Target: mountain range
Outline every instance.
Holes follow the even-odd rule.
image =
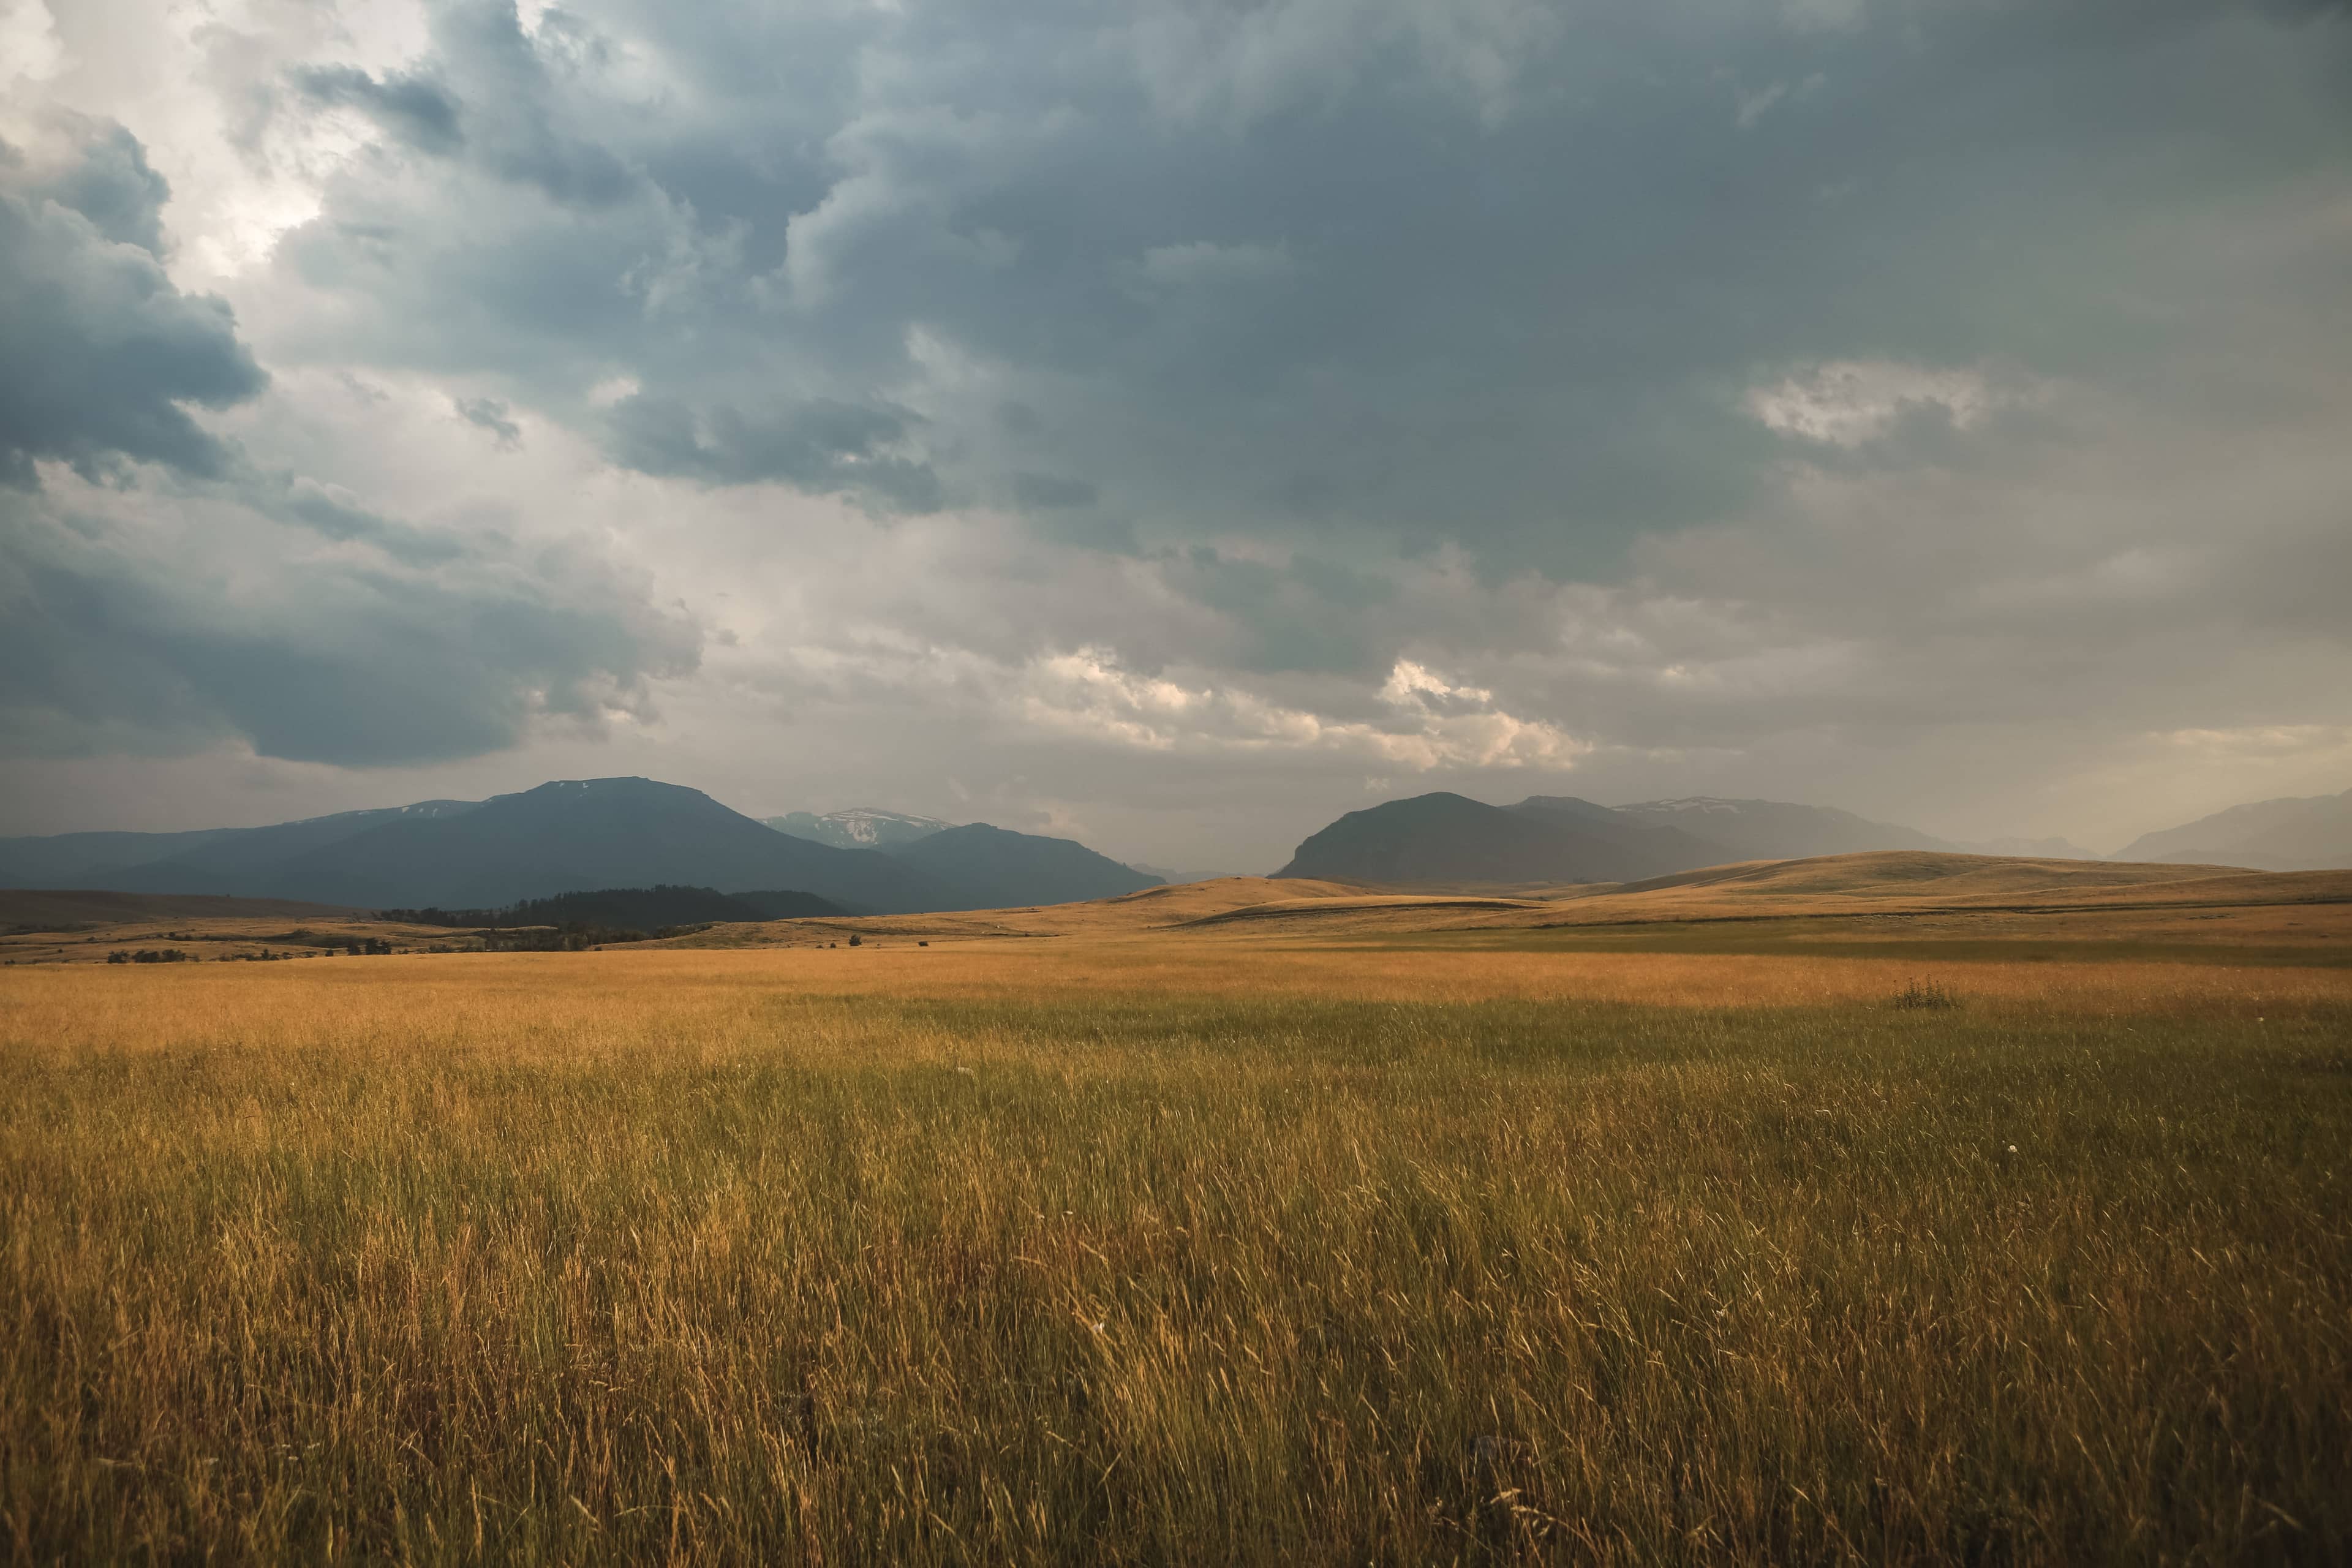
[[[162,833],[95,832],[0,840],[0,887],[273,899],[363,908],[492,909],[575,891],[684,885],[730,894],[806,895],[855,913],[904,913],[1018,907],[1115,897],[1164,881],[1070,840],[867,808],[754,820],[692,789],[636,777],[558,782],[480,802],[436,800],[259,827]],[[2096,859],[2062,840],[1959,844],[1827,807],[1704,796],[1605,806],[1572,796],[1533,796],[1505,807],[1439,792],[1349,812],[1306,839],[1278,875],[1379,884],[1625,882],[1733,862],[1903,848]],[[2137,840],[2116,858],[2294,869],[2352,867],[2352,791],[2341,795],[2253,803]]]
[[[1500,883],[1635,880],[1741,858],[1670,824],[1642,821],[1574,797],[1538,796],[1508,807],[1492,806],[1453,793],[1433,793],[1349,813],[1301,843],[1290,862],[1275,876],[1386,884],[1459,882]]]
[[[2145,835],[2119,852],[2116,858],[2223,864],[2271,870],[2352,868],[2352,789],[2338,795],[2276,799],[2231,807],[2175,828]]]
[[[431,802],[414,806],[350,813],[266,827],[168,834],[96,833],[0,840],[0,885],[287,899],[363,908],[496,908],[572,891],[685,883],[732,894],[790,889],[856,912],[895,914],[1107,898],[1158,882],[1071,841],[1009,832],[984,825],[942,829],[890,850],[839,847],[777,831],[694,790],[637,777],[557,782],[482,802]]]
[[[1607,806],[1571,796],[1534,796],[1505,807],[1440,792],[1391,802],[1347,815],[1305,840],[1278,876],[1381,884],[1513,884],[1640,880],[1727,863],[1903,849],[2079,859],[2100,858],[2063,839],[1958,843],[1833,808],[1759,800],[1699,796]]]
[[[438,800],[404,806],[349,812],[258,828],[198,830],[167,833],[101,831],[0,839],[0,887],[101,888],[113,890],[222,892],[224,889],[202,883],[205,875],[236,877],[241,868],[289,858],[393,822],[452,816],[472,810],[481,803]],[[185,869],[187,887],[163,889],[119,884],[112,879],[163,862]]]

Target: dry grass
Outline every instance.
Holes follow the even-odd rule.
[[[1974,957],[2022,957],[2017,943],[2067,944],[2095,956],[2189,956],[2227,951],[2235,962],[2352,963],[2352,871],[2290,873],[1889,852],[1717,868],[1622,889],[1508,899],[1442,892],[1384,893],[1334,882],[1234,877],[1076,904],[941,913],[725,924],[639,947],[743,951],[902,939],[940,942],[1054,938],[1095,942],[1119,937],[1262,945],[1271,941],[1386,941],[1482,932],[1500,941],[1539,931],[1558,945],[1779,952],[1811,945],[1844,950],[1927,942],[1959,958],[1967,942],[1985,944]],[[176,946],[204,960],[302,951],[319,940],[378,939],[405,951],[470,943],[467,935],[441,928],[393,925],[315,906],[120,894],[0,892],[0,915],[77,911],[69,930],[21,923],[0,933],[0,965],[100,961],[112,950]],[[238,915],[209,918],[190,911],[232,903]]]
[[[14,931],[0,935],[0,966],[101,963],[115,951],[178,949],[194,962],[257,960],[263,953],[307,958],[330,956],[330,948],[353,942],[383,942],[405,953],[463,942],[465,934],[445,928],[382,921],[366,917],[263,917],[145,919],[75,926],[64,931]]]
[[[1085,903],[1013,910],[719,926],[662,944],[707,950],[824,945],[852,934],[952,942],[1014,937],[1096,940],[1155,932],[1192,941],[1265,942],[1283,937],[1391,939],[1438,932],[1554,931],[1563,940],[1643,941],[1685,927],[1714,927],[1713,942],[1736,942],[1769,925],[1778,937],[1833,942],[1972,939],[2040,942],[2148,943],[2215,950],[2260,943],[2310,950],[2315,958],[2352,956],[2352,871],[2265,873],[2204,868],[2030,860],[1919,853],[1875,853],[1715,868],[1647,885],[1504,899],[1444,892],[1382,893],[1338,883],[1235,877]]]
[[[0,992],[0,1550],[17,1559],[810,1562],[2335,1562],[2352,1550],[2351,977],[2341,971],[1520,952],[1369,952],[1160,940],[876,950],[464,956],[256,966],[9,970]],[[1950,1010],[1888,1006],[1915,980],[1958,997]]]

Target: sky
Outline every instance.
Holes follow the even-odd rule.
[[[2099,850],[2235,802],[2352,785],[2352,16],[2343,5],[2108,0],[1024,0],[656,1],[0,0],[0,834],[238,825],[621,773],[694,785],[752,815],[867,805],[1076,837],[1118,857],[1189,870],[1265,870],[1335,815],[1402,795],[1756,795],[1839,806],[1959,838],[2063,836]]]

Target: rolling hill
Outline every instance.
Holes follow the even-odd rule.
[[[243,900],[205,895],[160,895],[85,890],[0,889],[0,931],[59,931],[85,926],[118,926],[144,921],[310,919],[330,920],[351,916],[354,911],[338,907],[286,900]]]
[[[1374,892],[1357,883],[1304,879],[1232,878],[1051,907],[721,926],[653,945],[698,948],[822,947],[859,932],[870,942],[1062,940],[1286,942],[1297,938],[1383,942],[1421,937],[1651,951],[1804,951],[1811,942],[1840,942],[1891,955],[1938,947],[1950,956],[2042,959],[2084,955],[2153,961],[2233,954],[2252,962],[2343,966],[2352,956],[2352,870],[2269,874],[2222,868],[1892,851],[1720,866],[1649,880],[1541,896],[1496,897],[1440,890]]]
[[[651,888],[605,889],[562,893],[492,910],[396,910],[378,911],[385,917],[439,926],[505,928],[541,926],[592,928],[644,932],[701,923],[743,923],[775,920],[841,917],[850,911],[812,894],[794,891],[720,892],[709,888],[661,884]]]
[[[814,921],[782,920],[757,927],[728,926],[647,945],[667,947],[731,948],[822,943],[856,931],[871,939],[889,937],[949,940],[978,940],[1010,937],[1142,937],[1196,927],[1239,909],[1325,900],[1363,902],[1360,888],[1306,879],[1277,880],[1260,877],[1231,877],[1184,884],[1162,884],[1117,897],[1055,905]]]

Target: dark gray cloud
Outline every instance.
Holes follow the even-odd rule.
[[[1266,1],[1263,4],[760,5],[433,0],[415,37],[354,16],[207,46],[219,80],[259,84],[236,179],[281,178],[311,212],[224,287],[281,378],[364,376],[383,402],[344,421],[259,397],[216,422],[260,457],[182,464],[185,495],[238,511],[236,550],[294,549],[388,646],[483,614],[484,637],[535,673],[486,697],[465,745],[583,704],[537,691],[646,689],[692,655],[624,574],[572,574],[540,590],[478,524],[610,542],[717,627],[693,731],[760,753],[740,776],[782,780],[800,755],[895,792],[936,752],[976,799],[1114,815],[1283,795],[1288,814],[1374,786],[1803,794],[1885,816],[1939,801],[1945,832],[2084,831],[2076,821],[1971,821],[1972,802],[2089,800],[2101,763],[2169,732],[2317,734],[2352,721],[2339,615],[2352,379],[2343,263],[2352,195],[2352,19],[2335,5],[1942,0]],[[60,210],[161,257],[154,176],[119,136]],[[343,490],[306,477],[374,450],[410,405],[467,444]],[[68,572],[99,615],[131,591],[86,562]],[[516,605],[589,606],[577,635]],[[951,791],[894,803],[957,815]]]
[[[51,118],[52,128],[69,142],[70,151],[37,170],[23,152],[0,142],[0,167],[12,171],[7,182],[17,195],[29,202],[49,201],[80,215],[99,236],[112,243],[137,247],[160,258],[166,253],[160,212],[169,195],[168,184],[150,165],[143,149],[123,126],[61,111]]]
[[[1087,481],[1061,476],[1020,470],[1011,475],[1011,494],[1015,505],[1031,511],[1048,511],[1093,506],[1100,498],[1098,487]]]
[[[463,4],[435,8],[435,55],[422,69],[374,75],[350,65],[305,65],[289,71],[287,84],[308,104],[357,109],[398,142],[424,153],[442,157],[464,156],[502,180],[534,185],[556,202],[599,205],[621,198],[638,178],[597,134],[596,106],[566,94],[567,79],[613,64],[603,39],[561,9],[544,13],[537,39],[524,36],[513,5]]]
[[[536,186],[547,205],[499,204],[436,184],[353,175],[287,258],[322,289],[374,290],[408,340],[364,346],[445,371],[489,372],[578,422],[583,361],[635,379],[646,402],[618,417],[614,456],[650,472],[835,489],[842,476],[801,439],[802,409],[824,400],[870,407],[877,389],[927,417],[875,496],[884,505],[1003,495],[1039,514],[1086,502],[1136,520],[1146,545],[1234,529],[1385,551],[1467,548],[1494,572],[1607,573],[1637,536],[1733,516],[1769,489],[1781,446],[1740,406],[1741,382],[1792,360],[2023,358],[2045,374],[2114,376],[2180,351],[2196,295],[2147,248],[2166,216],[2340,169],[2352,142],[2338,89],[2352,63],[2347,29],[2319,11],[2127,5],[1754,8],[1473,6],[1445,29],[1390,5],[1280,6],[1231,16],[1014,4],[980,18],[930,4],[821,20],[618,3],[556,14],[532,36],[502,5],[442,5],[424,72],[502,128],[450,151],[453,169]],[[800,73],[814,56],[866,65],[806,97],[772,90],[747,59]],[[996,416],[1009,399],[1034,416],[1018,432]]]
[[[401,142],[428,153],[454,153],[463,142],[456,100],[443,87],[424,78],[394,74],[381,80],[352,66],[299,68],[290,75],[291,85],[315,104],[357,108]]]
[[[508,560],[475,551],[420,565],[362,552],[307,552],[227,504],[184,501],[205,512],[201,533],[178,536],[19,491],[0,498],[0,661],[11,673],[0,695],[0,733],[9,755],[73,755],[103,749],[175,752],[234,739],[264,757],[365,766],[436,762],[510,748],[547,720],[597,727],[614,712],[646,710],[645,681],[692,669],[699,637],[690,622],[646,605],[640,587],[572,552]],[[248,563],[232,578],[215,564],[234,552]]]
[[[637,392],[619,400],[610,413],[608,447],[617,461],[647,474],[683,477],[711,484],[736,485],[781,480],[810,492],[875,498],[898,510],[919,513],[937,510],[941,500],[940,483],[929,466],[894,454],[909,434],[911,419],[903,410],[815,400],[759,420],[724,404],[700,415],[679,400]]]
[[[522,433],[520,426],[511,416],[511,407],[503,398],[481,396],[454,400],[453,405],[457,415],[467,422],[491,434],[502,449],[513,449],[520,445]]]
[[[444,533],[429,532],[386,518],[364,507],[351,492],[289,473],[260,471],[248,467],[238,473],[234,482],[218,488],[221,498],[279,522],[299,527],[331,542],[365,543],[401,562],[419,564],[454,560],[467,553],[467,542]]]
[[[164,464],[192,474],[218,475],[232,460],[226,448],[192,418],[185,405],[221,408],[255,396],[268,379],[237,336],[231,309],[218,297],[184,295],[164,271],[158,214],[168,189],[121,128],[67,119],[54,127],[69,149],[40,168],[23,152],[0,143],[0,481],[29,484],[36,459],[64,460],[88,474],[122,458]]]

